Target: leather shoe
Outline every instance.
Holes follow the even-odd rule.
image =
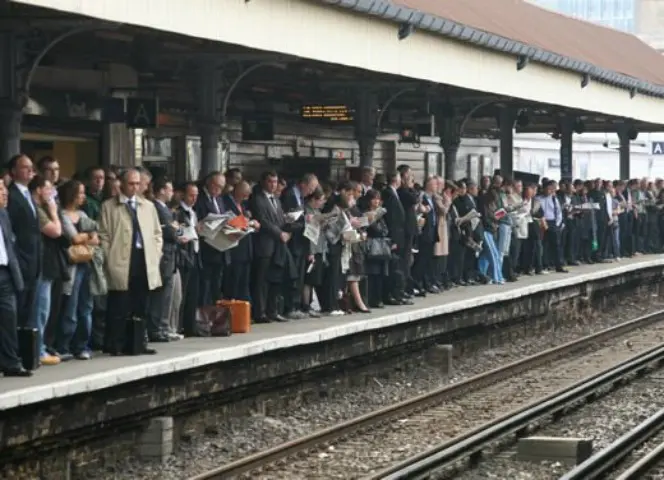
[[[22,367],[13,367],[15,368],[3,369],[2,372],[5,377],[29,377],[33,375],[33,372],[25,369]]]
[[[167,343],[171,341],[171,340],[168,336],[164,335],[157,335],[149,338],[149,341],[153,343]]]
[[[149,347],[144,347],[142,352],[141,353],[145,355],[153,355],[157,353],[157,350],[154,349]]]

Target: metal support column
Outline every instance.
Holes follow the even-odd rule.
[[[357,97],[354,122],[355,136],[359,146],[359,167],[372,167],[374,150],[377,136],[378,102],[375,93],[367,90],[362,90]]]
[[[629,129],[625,128],[618,129],[619,145],[619,178],[622,180],[630,180],[630,151],[631,141]]]
[[[500,173],[503,178],[512,178],[514,170],[513,155],[514,150],[513,146],[514,126],[517,113],[515,109],[509,107],[505,107],[500,110],[500,119],[499,123],[500,133]]]
[[[444,175],[447,180],[459,180],[466,176],[466,168],[465,159],[458,160],[458,150],[461,142],[460,129],[460,120],[455,117],[448,117],[439,115],[435,118],[439,126],[440,139],[440,143],[444,153]]]
[[[223,96],[222,92],[223,84],[222,71],[220,67],[211,62],[202,65],[199,73],[198,98],[198,108],[199,112],[198,125],[198,130],[201,140],[201,169],[199,174],[201,178],[210,173],[222,169],[220,150],[221,130],[221,115]]]
[[[20,147],[22,112],[22,106],[20,78],[18,68],[20,64],[20,57],[23,51],[21,43],[13,31],[1,31],[0,36],[0,165],[5,165],[12,156],[20,153]]]
[[[573,180],[573,144],[574,122],[574,118],[564,117],[560,123],[560,175],[560,180],[571,181]]]

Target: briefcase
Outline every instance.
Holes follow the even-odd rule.
[[[211,305],[198,308],[196,312],[196,328],[198,336],[230,336],[232,332],[231,323],[231,312],[229,308],[224,306]]]
[[[19,355],[21,359],[23,367],[27,370],[36,370],[40,365],[39,336],[39,331],[34,328],[18,328],[18,339]]]
[[[139,355],[143,353],[145,349],[146,324],[144,318],[133,316],[126,320],[126,336],[125,353],[129,355]]]

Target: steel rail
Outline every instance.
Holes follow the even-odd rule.
[[[664,428],[664,408],[616,440],[607,447],[593,455],[561,477],[560,480],[590,480],[604,476],[613,470],[623,459],[658,433]],[[645,463],[637,462],[619,478],[642,478],[639,474],[643,473],[648,469],[661,457],[664,445],[660,446],[651,452],[660,451],[654,456],[648,455],[641,460],[647,459]],[[636,467],[635,471],[629,472]]]
[[[628,469],[617,477],[616,480],[638,480],[644,478],[645,474],[658,463],[664,459],[664,443],[663,442],[640,459]]]
[[[452,466],[458,462],[470,458],[477,458],[486,447],[512,434],[522,434],[533,423],[549,416],[561,413],[569,406],[594,396],[599,390],[615,384],[626,377],[647,369],[651,364],[664,362],[664,345],[660,344],[621,363],[563,389],[555,393],[488,423],[456,438],[438,445],[420,454],[403,461],[367,478],[368,479],[394,480],[401,479],[415,480],[429,477],[433,471]],[[587,480],[592,477],[581,476],[576,478]]]
[[[649,325],[664,319],[664,309],[649,314],[584,337],[524,358],[504,366],[483,373],[454,384],[445,386],[435,390],[377,410],[338,424],[245,457],[192,477],[188,480],[216,480],[230,478],[246,473],[291,456],[349,436],[361,430],[366,430],[461,395],[467,392],[488,386],[517,374],[540,366],[565,355],[592,345]]]

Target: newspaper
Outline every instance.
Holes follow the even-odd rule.
[[[202,225],[200,236],[206,239],[215,237],[221,230],[225,226],[227,222],[236,216],[233,212],[226,212],[222,214],[209,214],[201,221]]]
[[[205,242],[212,247],[221,252],[223,252],[231,249],[237,247],[240,241],[248,235],[254,232],[253,227],[246,230],[242,230],[230,227],[223,227],[213,238],[207,237],[205,238]]]
[[[382,207],[380,207],[375,210],[364,213],[361,218],[364,219],[360,222],[362,223],[361,227],[366,227],[376,222],[382,218],[386,214],[387,210]]]
[[[295,211],[289,212],[284,214],[285,220],[288,223],[293,223],[300,219],[304,213],[303,210],[297,210]]]
[[[223,252],[237,246],[240,240],[249,234],[253,233],[254,229],[240,230],[226,224],[237,216],[232,212],[226,212],[222,214],[210,214],[202,220],[202,226],[200,236],[207,244],[219,251]]]
[[[180,237],[188,241],[193,241],[198,240],[198,235],[194,226],[184,226],[182,227],[181,228],[181,233]]]
[[[476,229],[480,223],[481,214],[477,210],[473,209],[464,216],[456,219],[456,223],[459,227],[469,222],[472,232]],[[455,211],[456,211],[456,207],[453,207]]]
[[[321,231],[325,226],[338,217],[338,212],[334,211],[333,212],[316,214],[311,216],[309,220],[305,222],[305,226],[303,235],[313,243],[318,244]]]
[[[505,206],[505,211],[510,214],[519,210],[524,206],[524,201],[517,203]]]
[[[584,203],[579,205],[575,205],[573,209],[583,211],[592,210],[598,210],[600,209],[600,205],[599,203],[591,202],[586,202]]]

